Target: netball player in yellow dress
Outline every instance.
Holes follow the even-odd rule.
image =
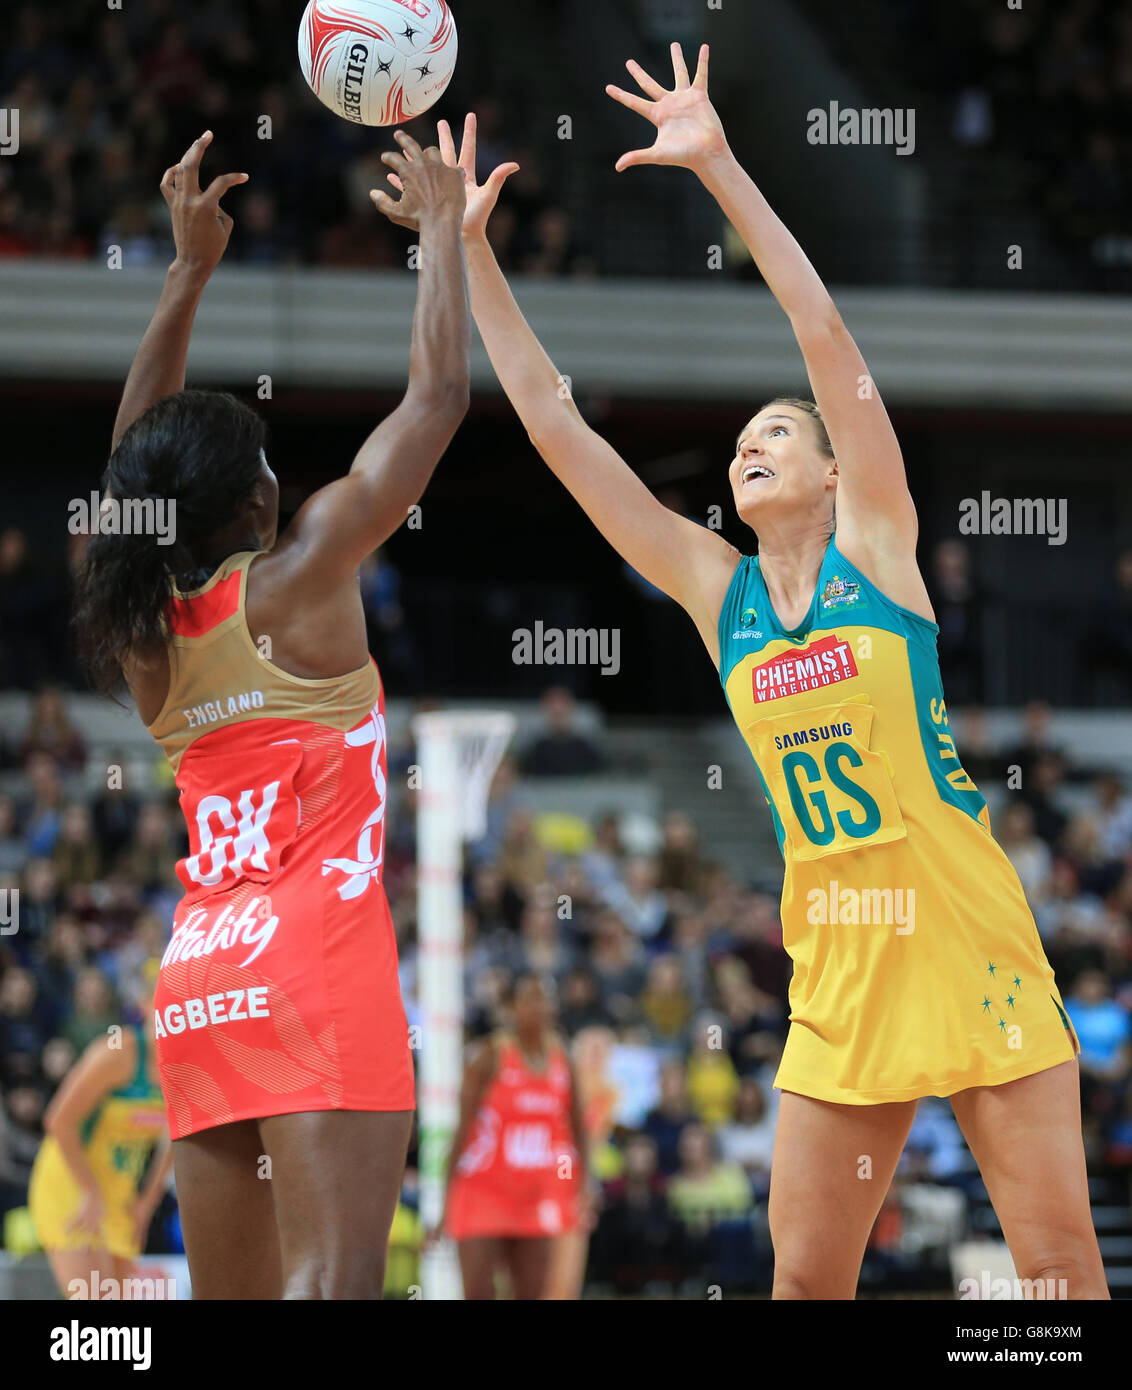
[[[92,1042],[66,1077],[47,1110],[45,1139],[36,1158],[29,1186],[29,1209],[40,1242],[48,1256],[55,1279],[64,1296],[74,1296],[81,1285],[92,1298],[106,1297],[109,1279],[117,1283],[118,1297],[126,1296],[127,1285],[173,1163],[161,1090],[157,1079],[152,1034],[153,1008],[145,1008],[145,1025],[124,1027]]]
[[[459,158],[443,122],[440,148],[469,181],[464,231],[473,313],[499,378],[540,454],[623,558],[689,612],[718,668],[730,708],[757,764],[785,862],[782,914],[785,945],[792,958],[791,1026],[776,1084],[782,1090],[770,1200],[777,1298],[846,1298],[854,1295],[865,1244],[894,1172],[920,1095],[947,1096],[976,1158],[1022,1279],[1065,1279],[1070,1298],[1108,1297],[1089,1207],[1080,1118],[1077,1047],[1017,877],[991,835],[985,803],[960,763],[940,686],[933,612],[915,559],[917,521],[897,440],[864,361],[814,268],[732,154],[708,95],[706,46],[693,82],[674,44],[675,90],[665,90],[633,62],[628,67],[648,99],[611,87],[608,94],[656,125],[655,144],[621,157],[617,169],[648,163],[684,166],[698,175],[739,232],[795,332],[817,403],[784,398],[764,406],[741,430],[728,476],[737,511],[758,537],[758,557],[742,555],[717,534],[662,507],[614,450],[586,426],[508,290],[486,238],[486,223],[512,164],[475,186],[475,118],[469,117]]]

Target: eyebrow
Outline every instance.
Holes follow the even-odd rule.
[[[773,420],[778,420],[793,424],[794,422],[793,418],[780,415],[774,415],[765,418],[764,424],[768,423]],[[747,435],[746,428],[740,435],[736,442],[736,448],[738,448],[742,441]]]

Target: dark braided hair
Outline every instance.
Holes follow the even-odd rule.
[[[112,453],[102,480],[103,498],[175,503],[173,544],[159,544],[154,534],[94,534],[78,575],[75,615],[79,652],[96,689],[113,696],[121,686],[123,665],[132,653],[149,649],[164,638],[162,622],[173,578],[185,592],[203,584],[216,567],[207,560],[208,541],[219,530],[234,520],[255,486],[261,470],[266,428],[262,418],[230,394],[189,389],[156,402],[130,426]]]

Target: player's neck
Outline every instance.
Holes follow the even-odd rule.
[[[758,554],[760,569],[777,612],[808,607],[814,592],[832,533],[830,522],[828,518],[801,527],[796,524],[783,527],[769,526],[758,533],[759,545]]]
[[[516,1045],[525,1062],[535,1069],[540,1069],[547,1061],[549,1050],[549,1042],[545,1035],[538,1035],[531,1037],[516,1033],[515,1038]]]

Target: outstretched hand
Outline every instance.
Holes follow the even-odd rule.
[[[416,230],[438,216],[450,215],[459,221],[464,214],[465,196],[462,178],[455,178],[448,163],[435,145],[424,149],[404,131],[397,130],[394,135],[401,153],[389,152],[380,157],[394,172],[387,175],[388,181],[403,195],[396,201],[384,190],[372,190],[370,196],[376,206],[394,223]]]
[[[658,127],[656,139],[650,148],[631,151],[621,156],[615,167],[620,172],[635,165],[653,164],[682,166],[696,171],[707,158],[726,152],[727,142],[722,125],[708,95],[709,45],[701,46],[695,79],[690,80],[680,44],[672,43],[671,48],[675,82],[674,90],[668,92],[632,59],[626,65],[639,86],[651,100],[646,100],[613,85],[606,86],[607,94]]]
[[[438,122],[438,138],[440,154],[446,167],[460,170],[465,181],[466,201],[462,226],[462,237],[469,239],[485,236],[487,223],[498,199],[501,190],[508,177],[519,170],[520,165],[510,162],[498,166],[482,185],[476,183],[476,155],[477,121],[473,112],[466,115],[460,151],[457,155],[451,127],[445,119]],[[389,182],[400,190],[404,186],[398,174],[389,174]]]
[[[223,256],[234,224],[232,218],[220,205],[220,199],[231,187],[248,181],[247,173],[231,173],[217,176],[202,193],[199,180],[200,165],[205,151],[212,142],[213,132],[205,131],[189,148],[179,163],[166,170],[161,181],[160,190],[171,212],[177,259],[185,265],[209,275]]]

